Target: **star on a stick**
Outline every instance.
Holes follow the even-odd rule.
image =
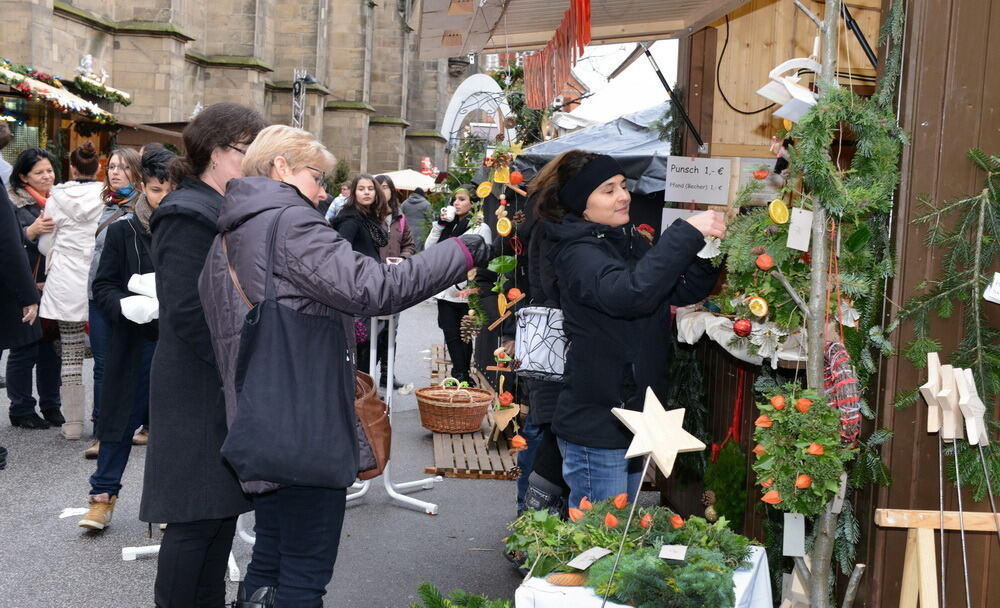
[[[627,427],[633,432],[634,436],[626,454],[628,458],[651,454],[659,469],[666,477],[670,476],[678,453],[704,450],[706,445],[682,428],[685,409],[665,410],[651,388],[647,388],[644,406],[642,412],[619,408],[613,408],[612,413]]]

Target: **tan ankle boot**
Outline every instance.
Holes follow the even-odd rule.
[[[92,495],[89,511],[79,522],[79,526],[89,529],[96,530],[104,530],[111,522],[113,513],[117,498],[116,496],[112,496],[105,501],[99,500],[100,495],[96,496]]]

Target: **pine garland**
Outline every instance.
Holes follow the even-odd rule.
[[[887,326],[881,339],[899,328],[903,322],[912,321],[914,337],[902,351],[915,368],[926,368],[926,354],[941,350],[941,342],[930,335],[931,317],[950,318],[957,303],[964,306],[964,335],[948,359],[956,367],[971,369],[984,404],[992,404],[1000,393],[1000,331],[991,326],[983,306],[982,295],[992,278],[991,269],[1000,253],[1000,165],[1000,155],[988,155],[977,149],[971,149],[968,158],[986,174],[984,186],[979,194],[958,200],[938,204],[926,199],[921,202],[929,211],[913,221],[928,227],[927,249],[943,251],[940,279],[926,281],[918,287],[925,293],[909,299]],[[962,482],[972,487],[974,500],[981,501],[986,497],[987,488],[977,450],[965,442],[955,442],[959,453]],[[1000,449],[993,443],[984,449],[995,493],[1000,496]],[[900,408],[915,404],[918,394],[915,389],[896,396],[896,406]],[[995,433],[1000,427],[988,409],[986,416],[987,428]],[[952,481],[956,479],[953,460],[949,459],[948,474]],[[950,220],[957,216],[954,225]]]

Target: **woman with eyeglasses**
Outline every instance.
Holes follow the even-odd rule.
[[[254,109],[234,103],[219,103],[206,107],[185,128],[182,135],[186,156],[171,164],[171,175],[178,188],[166,196],[151,218],[151,255],[159,304],[159,337],[151,367],[149,405],[150,429],[140,514],[142,521],[168,524],[162,540],[154,592],[155,605],[160,608],[199,607],[222,608],[225,602],[225,574],[238,516],[252,508],[237,479],[219,453],[227,432],[224,395],[198,291],[198,278],[217,232],[216,225],[229,181],[242,176],[242,164],[247,148],[267,122]]]
[[[242,409],[256,403],[258,414],[263,407],[273,408],[275,418],[288,409],[287,400],[276,399],[249,381],[238,387],[242,329],[250,306],[259,305],[271,290],[282,307],[301,314],[308,328],[332,329],[329,345],[291,354],[292,361],[280,361],[301,371],[304,383],[313,378],[324,394],[323,404],[344,416],[334,440],[328,442],[329,466],[341,481],[331,480],[325,486],[282,484],[257,476],[241,481],[254,500],[256,537],[252,558],[237,597],[236,608],[320,608],[334,568],[346,504],[345,487],[355,479],[362,453],[354,432],[354,355],[350,340],[354,317],[392,314],[422,300],[463,277],[471,267],[488,259],[489,249],[481,238],[471,235],[450,239],[398,265],[389,265],[359,252],[327,223],[317,207],[322,190],[317,182],[336,164],[333,155],[307,131],[277,124],[263,130],[249,149],[242,165],[247,177],[231,181],[219,219],[220,233],[210,251],[200,281],[200,291],[223,383],[230,420],[239,421]],[[308,437],[288,438],[293,446],[307,443]],[[287,327],[302,327],[289,319]]]

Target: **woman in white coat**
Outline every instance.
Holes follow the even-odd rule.
[[[461,319],[468,310],[468,300],[467,289],[473,284],[462,282],[446,289],[435,296],[438,306],[438,324],[442,331],[452,364],[452,376],[461,381],[471,381],[469,376],[473,349],[471,344],[463,341],[460,332]],[[484,221],[481,214],[473,211],[470,187],[456,189],[451,206],[442,209],[425,242],[425,249],[450,237],[456,237],[466,234],[478,234],[489,244],[492,240],[491,230]]]
[[[78,439],[82,436],[85,404],[82,380],[82,363],[84,352],[84,326],[88,318],[88,277],[95,244],[95,234],[104,204],[102,197],[103,183],[94,180],[99,167],[98,154],[92,142],[85,142],[70,154],[70,181],[53,187],[45,207],[45,215],[53,220],[56,229],[39,239],[39,249],[46,257],[46,284],[42,295],[39,312],[40,317],[58,321],[62,348],[61,391],[62,413],[65,420],[62,425],[62,436],[67,439]]]

